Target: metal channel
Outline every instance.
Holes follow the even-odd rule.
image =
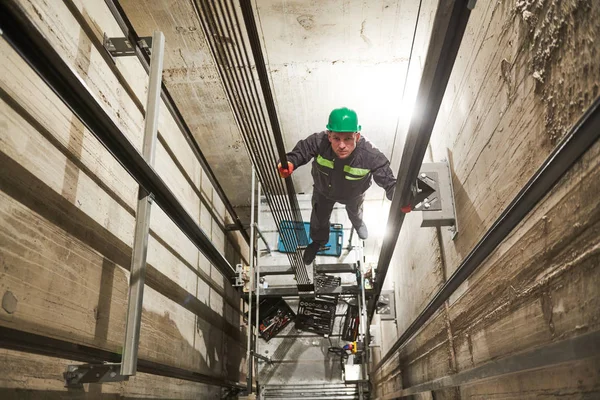
[[[246,241],[249,242],[249,235],[243,227],[242,223],[204,156],[190,129],[176,105],[166,86],[162,83],[161,92],[161,97],[167,109],[173,118],[193,152],[217,194],[225,206]],[[118,0],[105,0],[105,3],[111,12],[124,35],[135,49],[136,54],[140,62],[147,72],[149,71],[149,61],[147,53],[139,47],[140,38],[125,13]]]
[[[378,400],[389,400],[410,395],[464,385],[484,379],[489,379],[520,372],[547,367],[558,364],[582,360],[595,357],[600,357],[600,330],[554,343],[504,358],[492,361],[477,367],[451,375],[420,384],[378,397]]]
[[[136,375],[137,359],[142,311],[142,306],[145,283],[147,249],[150,224],[150,217],[152,201],[152,195],[140,187],[138,191],[138,197],[129,284],[128,304],[126,322],[126,327],[121,368],[121,375],[126,376]],[[156,31],[153,35],[153,42],[145,120],[145,124],[142,155],[151,168],[154,164],[158,127],[158,122],[160,103],[160,91],[162,76],[165,38],[161,32]]]
[[[316,272],[321,273],[354,273],[356,270],[356,263],[341,263],[337,264],[316,264]],[[277,275],[284,275],[293,274],[292,268],[288,265],[275,265],[271,266],[261,266],[260,276]]]
[[[262,392],[265,399],[285,399],[292,400],[296,399],[323,400],[330,399],[334,400],[349,399],[359,399],[358,389],[356,384],[340,384],[328,384],[278,385],[265,385]]]
[[[516,196],[473,249],[462,262],[457,269],[414,321],[399,338],[376,366],[375,371],[379,368],[405,343],[411,338],[454,292],[482,263],[523,219],[543,198],[580,157],[600,138],[600,96],[580,119],[554,150],[538,170]]]
[[[309,294],[314,293],[326,295],[326,294],[353,295],[353,296],[360,295],[361,291],[358,285],[345,285],[332,288],[322,288],[315,292],[300,292],[296,286],[275,286],[261,289],[261,296],[266,298],[281,297],[296,297],[301,294]],[[370,290],[365,290],[366,297],[372,294]],[[248,294],[244,294],[244,298],[248,298]]]
[[[255,230],[254,226],[255,210],[254,211],[255,203],[255,170],[253,166],[251,174],[251,206],[250,211],[251,221],[249,255],[249,273],[248,304],[247,329],[247,353],[246,357],[247,365],[247,393],[252,394],[252,379],[253,359],[251,356],[253,331],[251,318],[252,314],[252,294],[254,290],[254,278],[255,274],[254,267],[254,249],[255,239],[254,234]],[[258,316],[258,307],[255,312]],[[258,331],[258,324],[256,328]]]
[[[121,354],[111,352],[104,350],[75,343],[4,327],[0,327],[0,348],[47,356],[88,363],[117,362],[121,361]],[[215,386],[243,389],[245,387],[237,382],[226,380],[221,378],[179,368],[139,358],[137,372],[144,373],[197,382]]]
[[[166,184],[125,136],[90,92],[85,84],[74,71],[67,65],[30,20],[15,0],[0,1],[0,28],[3,37],[11,46],[36,72],[56,94],[109,151],[138,183],[148,192],[154,194],[156,202],[171,219],[221,273],[229,279],[235,279],[235,270],[217,249],[196,222],[186,211]]]
[[[369,380],[369,373],[368,369],[369,363],[368,357],[369,351],[369,335],[367,321],[367,308],[366,293],[364,285],[365,281],[364,276],[364,253],[363,255],[364,249],[362,245],[359,248],[359,271],[360,283],[359,281],[360,292],[358,296],[360,296],[359,302],[360,304],[360,316],[361,338],[365,350],[363,355],[364,359],[361,365],[361,380]],[[363,385],[359,384],[359,393],[361,400],[363,397]]]
[[[270,254],[271,254],[272,251],[269,244],[260,229],[258,224],[254,224],[254,226],[256,230],[256,232],[265,245],[267,253]]]
[[[255,315],[255,337],[253,349],[253,356],[269,361],[271,360],[259,354],[258,349],[260,336],[260,332],[259,328],[260,324],[260,317],[259,313],[260,309],[260,291],[261,287],[260,278],[260,258],[257,253],[255,268],[255,273],[254,277],[255,281],[256,306]],[[257,187],[257,192],[255,197],[257,202],[256,205],[256,222],[253,226],[257,233],[262,237],[262,235],[259,228],[261,220],[261,190],[262,188],[259,180]],[[259,376],[258,365],[256,361],[254,364],[255,368],[254,373],[257,380]],[[251,210],[254,216],[254,206]],[[264,239],[267,249],[268,245]]]
[[[375,311],[378,298],[381,292],[405,216],[400,208],[412,202],[413,186],[417,179],[451,72],[463,37],[470,14],[466,0],[455,0],[453,1],[439,1],[435,17],[433,23],[433,27],[415,105],[415,112],[411,119],[401,160],[397,175],[398,179],[390,210],[388,226],[389,234],[384,240],[378,261],[374,295],[370,300],[368,308],[369,322]]]

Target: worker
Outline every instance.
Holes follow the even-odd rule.
[[[310,236],[312,241],[305,250],[303,260],[306,264],[312,263],[319,249],[329,241],[330,218],[335,202],[344,204],[349,218],[360,239],[365,240],[368,236],[368,231],[363,219],[363,208],[364,194],[371,185],[373,178],[378,185],[385,189],[387,199],[392,200],[396,182],[387,157],[362,135],[356,112],[345,107],[335,109],[330,113],[326,131],[315,133],[298,142],[291,152],[287,154],[287,168],[278,163],[278,170],[281,178],[288,178],[296,168],[306,164],[313,158],[312,169],[313,184],[312,209],[310,220]]]

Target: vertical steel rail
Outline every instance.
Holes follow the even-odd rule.
[[[265,245],[267,253],[271,255],[272,251],[269,244],[263,234],[260,228],[258,223],[256,223],[255,226],[258,237],[259,238],[262,240]],[[260,199],[260,195],[258,198]]]
[[[349,236],[347,249],[350,250],[353,248],[352,243],[354,231],[355,231],[353,225],[350,230],[350,232]]]
[[[365,266],[363,265],[364,259],[364,249],[362,244],[361,244],[358,251],[359,257],[357,264],[359,270],[360,282],[360,292],[361,300],[359,303],[361,304],[360,311],[360,323],[362,334],[361,339],[363,343],[363,356],[361,366],[361,377],[362,381],[368,377],[367,371],[368,365],[366,356],[368,352],[368,345],[367,338],[368,340],[367,323],[368,320],[367,305],[364,284],[365,283],[364,274],[364,270]],[[359,385],[362,392],[362,382]]]
[[[167,88],[163,83],[162,88],[161,96],[167,109],[180,129],[184,137],[202,168],[206,174],[214,189],[230,214],[245,240],[248,241],[249,239],[241,221],[210,166],[207,161],[184,118]],[[130,43],[135,49],[136,55],[144,69],[148,72],[149,68],[148,55],[139,47],[140,38],[121,6],[118,0],[104,0],[106,5],[123,33]]]
[[[369,300],[368,309],[369,321],[373,317],[376,307],[405,217],[401,209],[413,201],[413,187],[422,164],[445,92],[469,18],[473,2],[466,0],[439,0],[433,23],[431,35],[415,104],[415,109],[407,133],[400,164],[397,175],[398,179],[393,197],[387,224],[388,234],[384,239],[379,257],[373,295]]]
[[[145,281],[147,248],[149,231],[151,206],[153,201],[153,195],[140,186],[138,190],[138,199],[130,275],[128,304],[125,336],[123,348],[123,356],[121,366],[121,375],[128,376],[135,375],[137,367],[137,359],[142,311],[143,296]],[[150,69],[149,81],[142,155],[149,165],[153,166],[155,157],[162,76],[165,37],[160,31],[155,31],[153,35],[153,44]]]
[[[255,278],[256,298],[255,323],[255,327],[256,331],[255,340],[254,351],[258,356],[259,330],[259,321],[260,299],[260,267],[259,256],[260,252],[257,252]],[[256,193],[257,205],[256,222],[255,226],[256,230],[260,235],[260,229],[259,229],[261,217],[261,184],[259,180],[257,187],[257,195]],[[258,367],[255,370],[255,377],[258,378]],[[268,248],[265,238],[263,236],[263,240]],[[257,367],[258,363],[255,364]]]
[[[252,296],[254,280],[254,233],[255,229],[254,225],[255,189],[255,167],[252,168],[251,193],[251,222],[250,227],[249,270],[250,282],[249,280],[248,301],[248,314],[247,321],[248,325],[247,340],[247,393],[252,394],[252,372],[253,358],[251,354],[252,346],[251,348],[252,338],[252,323],[251,319],[252,303]],[[258,314],[258,310],[254,311]]]

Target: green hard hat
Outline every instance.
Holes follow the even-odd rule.
[[[355,111],[345,107],[341,107],[343,108],[338,108],[331,111],[326,129],[333,132],[359,132],[362,126],[358,125],[358,120],[357,115]]]

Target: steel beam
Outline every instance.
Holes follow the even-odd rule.
[[[356,263],[341,263],[339,264],[316,264],[316,273],[354,273],[356,270]],[[260,274],[261,276],[276,275],[291,275],[294,273],[291,267],[287,265],[277,265],[275,266],[261,266]]]
[[[0,348],[2,348],[29,353],[87,363],[119,362],[122,355],[105,350],[83,345],[5,327],[0,327]],[[138,359],[138,372],[198,382],[215,386],[235,388],[245,388],[239,383],[218,377],[199,373],[143,359]]]
[[[150,226],[150,217],[152,201],[152,195],[140,187],[138,191],[138,198],[130,274],[125,337],[123,349],[123,358],[121,366],[121,375],[126,376],[136,375],[137,358],[142,310],[142,306],[145,283],[147,249]],[[151,63],[145,119],[145,124],[142,155],[149,166],[153,167],[154,163],[158,128],[158,122],[160,103],[160,91],[162,76],[165,38],[161,32],[155,31],[153,35],[153,42]]]
[[[249,242],[249,237],[232,205],[203,154],[189,127],[185,121],[181,113],[166,86],[162,83],[161,92],[161,97],[168,111],[179,128],[213,187],[219,197],[224,204],[228,212],[233,218],[236,225],[247,242]],[[123,33],[129,40],[130,44],[135,47],[135,52],[140,62],[147,72],[150,70],[150,61],[146,52],[140,46],[140,37],[137,33],[117,0],[105,0],[105,2]]]
[[[258,350],[260,333],[260,293],[261,289],[260,276],[260,258],[257,251],[254,279],[255,279],[256,308],[255,313],[255,334],[253,348],[253,354],[257,357],[264,357],[258,354]],[[259,180],[257,187],[257,192],[255,197],[258,201],[256,207],[256,221],[253,225],[257,232],[263,240],[269,249],[268,245],[262,234],[259,228],[261,220],[261,191],[262,187]],[[253,372],[258,379],[259,376],[258,363],[254,362],[255,369]],[[251,207],[251,211],[254,216],[254,207]],[[252,194],[254,197],[254,190]],[[251,314],[249,312],[249,319]]]
[[[537,369],[550,367],[558,364],[582,360],[595,357],[600,357],[600,330],[578,336],[503,358],[488,362],[480,366],[460,372],[456,374],[442,377],[434,380],[396,391],[377,398],[377,400],[389,400],[412,395],[419,393],[437,390],[469,384],[484,379],[491,379],[506,375]]]
[[[270,287],[261,289],[261,297],[269,298],[276,297],[297,297],[305,294],[310,296],[317,295],[331,295],[335,294],[350,295],[360,295],[360,288],[356,285],[348,285],[346,286],[340,286],[333,288],[323,288],[316,292],[300,292],[296,286],[290,286]],[[365,290],[365,294],[367,298],[372,294],[372,290]],[[244,293],[244,298],[248,299],[248,294]]]
[[[254,218],[255,214],[254,206],[256,196],[255,191],[255,170],[253,166],[251,174],[251,209],[250,207],[251,221],[249,255],[249,272],[248,308],[247,325],[247,352],[246,356],[247,368],[247,393],[252,394],[252,379],[253,358],[251,357],[252,345],[252,323],[251,319],[252,313],[252,294],[254,290],[255,274],[254,265],[255,257],[254,252],[255,238],[254,234],[255,230]],[[259,309],[257,305],[256,314],[258,315]],[[258,331],[258,324],[256,328]]]
[[[165,183],[132,144],[123,134],[76,73],[59,55],[31,21],[15,0],[0,1],[0,28],[3,37],[11,46],[30,66],[109,151],[144,189],[155,196],[155,201],[171,219],[221,273],[229,279],[235,279],[235,270],[217,249],[196,222],[188,213]]]
[[[388,234],[384,240],[378,261],[376,281],[374,285],[375,295],[370,300],[368,307],[368,317],[370,322],[375,311],[378,297],[381,292],[404,219],[405,215],[400,208],[413,202],[413,186],[417,179],[446,88],[471,11],[467,6],[468,0],[449,0],[439,1],[435,17],[420,84],[415,105],[415,110],[411,119],[397,175],[398,179],[388,218]]]
[[[395,352],[415,334],[452,294],[483,262],[552,188],[571,167],[600,137],[600,98],[598,98],[557,146],[538,170],[516,196],[466,257],[425,308],[398,339],[374,369],[381,367]]]
[[[271,254],[272,251],[267,241],[259,227],[258,224],[254,224],[254,226],[259,237],[263,242],[264,243],[268,254]]]

